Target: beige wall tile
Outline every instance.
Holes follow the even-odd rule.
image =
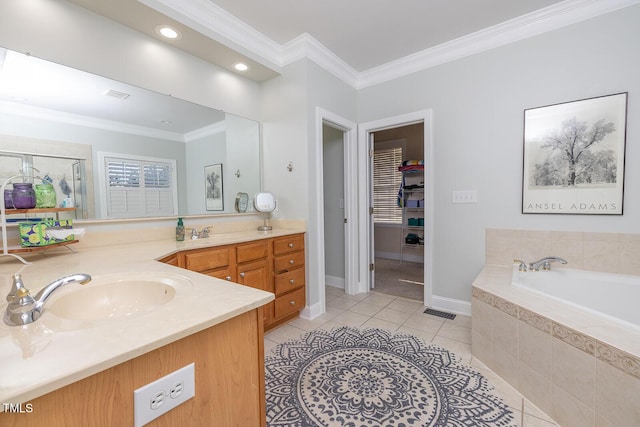
[[[595,357],[591,355],[587,354],[564,342],[554,338],[552,344],[552,379],[553,385],[561,388],[580,401],[593,407],[595,395]]]
[[[549,255],[562,257],[568,261],[567,267],[573,268],[582,269],[584,264],[583,260],[584,254],[584,233],[580,232],[551,232],[551,254]]]
[[[474,357],[489,367],[494,366],[493,359],[493,352],[491,339],[484,336],[472,330],[472,338],[471,351]]]
[[[513,258],[522,258],[522,230],[488,229],[486,231],[486,264],[509,265],[513,264]]]
[[[534,369],[537,373],[550,380],[552,372],[552,337],[548,334],[541,331],[521,321],[520,320],[518,337],[520,362],[525,364],[530,368]]]
[[[519,383],[519,391],[528,399],[541,410],[546,413],[549,414],[552,408],[551,393],[551,379],[544,377],[524,363],[520,362],[519,365],[518,379]]]
[[[596,411],[600,416],[616,426],[637,426],[640,422],[640,379],[627,374],[612,366],[598,359],[596,371],[596,398],[595,407]]]
[[[624,234],[620,236],[620,273],[627,274],[640,275],[640,234]]]
[[[582,402],[576,399],[559,387],[553,385],[552,390],[552,409],[550,414],[555,421],[560,425],[564,427],[595,427],[595,414],[593,409]]]
[[[547,256],[550,256],[551,252],[551,231],[536,231],[524,230],[522,236],[522,255],[525,262],[529,263]]]
[[[494,344],[493,349],[493,358],[494,366],[489,368],[492,369],[501,377],[514,388],[518,389],[518,374],[519,368],[517,358],[507,352]]]
[[[595,418],[595,427],[615,427],[612,423],[600,415],[596,413]]]
[[[481,335],[490,340],[492,336],[492,313],[494,309],[492,306],[481,301],[473,297],[471,306],[472,316],[471,326],[473,331]]]
[[[516,358],[518,357],[518,320],[515,318],[499,310],[494,310],[492,314],[492,320],[493,330],[492,334],[494,346],[497,346]]]
[[[612,233],[584,233],[584,269],[593,271],[612,272],[618,272],[620,268],[620,235]]]

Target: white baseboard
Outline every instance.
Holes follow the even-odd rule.
[[[345,288],[345,279],[343,278],[327,275],[325,275],[325,285],[326,285],[342,289],[344,290]]]
[[[323,305],[323,304],[319,302],[311,306],[307,306],[303,309],[300,312],[300,317],[305,318],[303,319],[311,320],[323,314],[324,314]]]
[[[457,314],[471,316],[471,303],[467,301],[460,300],[443,297],[435,296],[435,294],[432,298],[432,308],[440,310]]]

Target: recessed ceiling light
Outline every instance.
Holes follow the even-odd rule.
[[[156,27],[156,32],[165,38],[176,40],[181,38],[181,33],[176,29],[170,26],[166,25],[160,25]]]
[[[247,65],[243,63],[236,63],[235,65],[234,63],[234,68],[238,71],[246,71],[249,69],[248,65]]]
[[[167,119],[163,120],[160,120],[160,123],[166,124],[170,124],[173,122],[170,120],[166,120]]]

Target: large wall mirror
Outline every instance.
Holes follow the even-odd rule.
[[[59,203],[71,199],[77,211],[69,216],[79,219],[99,219],[201,215],[236,212],[234,200],[238,192],[254,194],[260,191],[260,131],[258,122],[217,110],[115,81],[6,49],[0,48],[0,184],[13,175],[22,174],[37,185],[44,176],[53,181]]]

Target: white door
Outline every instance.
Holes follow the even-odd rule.
[[[368,135],[368,151],[369,155],[368,168],[368,178],[370,185],[368,185],[368,189],[369,197],[368,196],[369,206],[368,210],[369,232],[369,277],[370,289],[375,289],[375,231],[373,201],[374,201],[373,192],[373,184],[374,180],[373,176],[374,170],[374,155],[373,157],[374,149],[374,135],[371,131]]]

